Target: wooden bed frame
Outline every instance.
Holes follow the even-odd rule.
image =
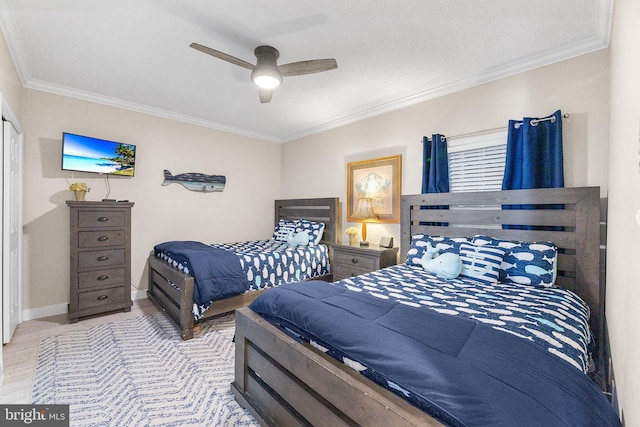
[[[148,259],[149,271],[149,278],[147,294],[148,298],[163,310],[177,326],[183,340],[191,339],[197,326],[192,313],[194,282],[193,276],[185,274],[156,258],[152,251]],[[275,200],[275,225],[280,220],[305,219],[325,223],[325,228],[321,242],[329,246],[329,263],[333,261],[333,251],[332,244],[340,242],[341,234],[341,206],[338,198],[316,198],[312,199]],[[198,322],[206,321],[208,318],[246,306],[259,295],[270,288],[247,292],[243,294],[217,301],[212,304],[202,318]],[[334,276],[330,273],[324,276],[313,278],[319,280],[332,281]]]
[[[375,425],[412,426],[441,425],[438,421],[400,398],[312,347],[295,341],[248,308],[236,310],[236,340],[235,381],[230,385],[237,401],[251,412],[262,425]],[[557,284],[575,291],[591,308],[590,324],[599,345],[604,341],[604,285],[599,281],[600,239],[600,196],[598,187],[407,195],[402,197],[401,218],[401,252],[405,262],[412,235],[419,233],[455,237],[483,234],[505,239],[529,241],[553,241],[560,249]],[[564,231],[546,231],[502,229],[502,224],[508,224],[564,227]],[[503,204],[540,204],[537,210],[501,210]],[[603,367],[602,344],[595,354],[598,367]],[[422,209],[423,206],[449,206],[451,209]],[[563,204],[562,209],[548,209],[549,204]],[[426,223],[446,223],[450,225],[420,225]]]

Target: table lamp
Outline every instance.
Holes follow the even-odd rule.
[[[366,223],[367,219],[373,219],[377,218],[373,210],[371,198],[359,198],[355,212],[352,216],[354,218],[358,218],[363,220],[362,225],[362,241],[360,242],[360,246],[369,246],[369,242],[366,241],[367,233],[366,227]]]

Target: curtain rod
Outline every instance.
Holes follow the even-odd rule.
[[[506,130],[509,126],[503,126],[494,128],[477,131],[461,134],[446,137],[447,140],[455,139],[465,137],[479,135],[498,131],[502,130]],[[531,121],[531,125],[535,126],[540,122],[551,120],[553,124],[555,120],[555,116],[550,116],[548,117],[539,119],[535,119]],[[518,121],[513,125],[516,129],[520,127],[523,121]],[[566,113],[562,115],[562,118],[569,118],[570,114]],[[428,138],[428,141],[431,141],[431,138]],[[422,143],[422,139],[420,142]]]

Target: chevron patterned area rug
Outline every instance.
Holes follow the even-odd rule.
[[[182,341],[177,330],[162,312],[129,320],[93,327],[89,329],[43,339],[40,344],[32,394],[33,404],[70,404],[71,426],[258,426],[251,415],[237,404],[230,390],[234,368],[234,319],[232,313],[204,323],[194,340]]]

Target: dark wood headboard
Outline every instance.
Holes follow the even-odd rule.
[[[491,235],[498,238],[534,242],[552,241],[559,247],[557,285],[570,289],[580,296],[591,308],[590,326],[597,342],[596,362],[599,369],[604,366],[603,348],[604,336],[604,284],[600,279],[600,187],[567,188],[496,191],[483,192],[406,195],[402,196],[401,220],[401,254],[405,261],[412,235],[422,233],[432,235],[455,237],[473,236],[477,234]],[[558,228],[563,231],[503,229],[504,224]],[[513,210],[501,209],[501,205],[536,205],[536,210]],[[446,205],[449,209],[436,208],[426,209],[422,206],[433,207]],[[437,223],[442,225],[423,225]]]
[[[341,230],[342,226],[341,219],[341,208],[339,198],[335,197],[331,198],[319,198],[297,199],[275,200],[275,225],[281,219],[287,220],[300,219],[305,219],[325,223],[325,228],[321,242],[331,246],[332,243],[341,243]]]

